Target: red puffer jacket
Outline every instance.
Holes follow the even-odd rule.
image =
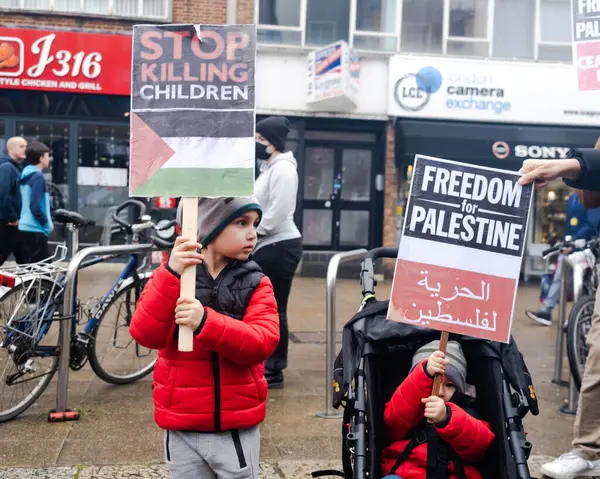
[[[388,475],[394,464],[410,440],[410,433],[424,417],[424,405],[421,400],[431,395],[433,380],[425,371],[426,360],[416,366],[411,373],[401,384],[385,407],[384,414],[384,423],[388,437],[395,442],[383,451],[381,461],[383,476]],[[463,461],[466,479],[481,479],[481,472],[472,464],[483,458],[495,436],[486,422],[474,418],[454,403],[446,403],[451,410],[448,425],[436,428],[440,438],[447,442]],[[424,479],[426,475],[427,453],[428,444],[424,443],[414,449],[407,460],[398,467],[395,474],[405,479]],[[449,466],[449,479],[459,479],[452,462]]]
[[[264,362],[276,348],[279,338],[277,306],[270,280],[264,275],[252,294],[242,319],[238,320],[205,306],[206,316],[200,331],[194,338],[193,352],[178,352],[178,341],[174,336],[176,329],[174,310],[180,294],[180,279],[162,265],[153,273],[138,302],[130,327],[131,336],[142,346],[159,350],[154,372],[153,398],[155,406],[155,421],[162,429],[209,432],[252,427],[263,421],[266,414],[267,383],[264,377]]]

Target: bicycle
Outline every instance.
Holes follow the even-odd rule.
[[[595,297],[599,279],[597,264],[600,253],[597,238],[588,241],[582,240],[566,241],[544,251],[544,257],[569,246],[574,249],[568,256],[570,262],[580,265],[583,271],[581,291],[573,305],[563,329],[566,327],[566,346],[569,368],[578,391],[581,386],[581,381],[588,353],[588,347],[586,341],[587,335],[590,330],[595,303]]]
[[[93,308],[74,303],[74,315],[66,317],[62,314],[63,309],[66,266],[60,263],[66,258],[66,247],[59,246],[54,257],[39,263],[6,268],[0,271],[0,284],[11,288],[0,298],[0,423],[16,418],[34,404],[48,386],[57,370],[62,347],[70,347],[70,369],[78,371],[88,363],[94,373],[105,382],[117,385],[130,384],[146,376],[153,370],[157,352],[138,345],[129,334],[129,326],[138,299],[151,273],[148,269],[147,254],[132,253],[115,282]],[[112,216],[119,229],[131,234],[133,243],[137,243],[152,230],[164,236],[174,237],[175,221],[170,221],[159,230],[146,213],[146,205],[136,200],[128,200],[120,205]],[[55,213],[55,221],[67,225],[75,237],[79,230],[95,224],[77,213],[58,209]],[[71,340],[69,345],[62,345],[59,340],[58,327],[51,327],[60,321],[69,321],[71,325]],[[5,406],[5,400],[10,397],[2,391],[7,388],[16,393],[27,384],[35,384],[27,392],[24,398]],[[132,206],[138,207],[140,223],[130,224],[117,216],[121,211]],[[81,269],[114,259],[119,254],[99,256],[82,263]],[[172,248],[173,243],[152,234],[149,240],[160,249]],[[134,350],[133,361],[122,361],[122,351]],[[82,329],[77,332],[77,325],[87,316]],[[136,363],[133,370],[126,370],[130,362]],[[107,351],[100,347],[106,339],[108,344]],[[112,327],[114,322],[114,328],[106,332],[102,326]]]

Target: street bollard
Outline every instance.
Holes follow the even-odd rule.
[[[565,334],[563,327],[564,322],[567,318],[567,314],[568,284],[567,278],[568,272],[567,261],[565,260],[562,265],[560,283],[560,297],[559,302],[560,306],[559,315],[559,322],[556,335],[555,357],[554,376],[552,382],[561,386],[567,386],[568,382],[562,379],[563,367],[564,339]]]
[[[325,395],[325,410],[317,413],[318,418],[333,419],[341,418],[343,415],[333,408],[333,367],[335,359],[336,347],[336,284],[338,271],[340,263],[363,258],[369,252],[365,249],[358,249],[350,251],[336,254],[330,259],[327,272],[326,289],[326,349],[325,372],[326,376]]]
[[[563,287],[562,280],[565,276],[565,291],[566,289],[566,276],[568,272],[566,265],[573,270],[573,302],[575,303],[580,297],[583,285],[584,269],[581,261],[576,260],[577,256],[582,255],[580,251],[566,257],[563,263],[563,275],[561,275],[561,288]],[[569,373],[569,383],[568,398],[559,410],[562,414],[571,415],[575,415],[577,410],[578,392],[573,377]],[[563,308],[561,305],[561,321],[559,325],[559,329],[562,333],[564,324],[567,319],[566,310],[566,290],[565,293],[565,306],[563,315]],[[561,289],[561,300],[563,293]],[[565,337],[565,332],[561,336]]]

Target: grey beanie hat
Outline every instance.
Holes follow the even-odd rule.
[[[464,393],[466,388],[467,363],[461,345],[455,341],[449,341],[447,345],[445,357],[450,361],[446,368],[445,376],[449,378],[454,383],[459,393]],[[435,340],[425,345],[416,351],[413,357],[411,371],[417,365],[428,358],[432,353],[439,349],[440,345],[440,340]]]
[[[203,197],[198,199],[198,218],[197,241],[201,244],[203,248],[216,238],[220,232],[224,229],[233,221],[247,212],[253,210],[258,212],[259,216],[259,222],[262,217],[262,209],[255,196],[249,197],[225,197],[209,198]],[[182,221],[183,207],[182,200],[179,204],[177,212],[177,222],[181,225]]]

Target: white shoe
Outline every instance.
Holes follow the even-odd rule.
[[[600,461],[588,461],[579,457],[572,452],[570,452],[562,455],[552,462],[542,465],[540,470],[543,475],[554,479],[573,479],[579,477],[591,477],[600,475]]]

